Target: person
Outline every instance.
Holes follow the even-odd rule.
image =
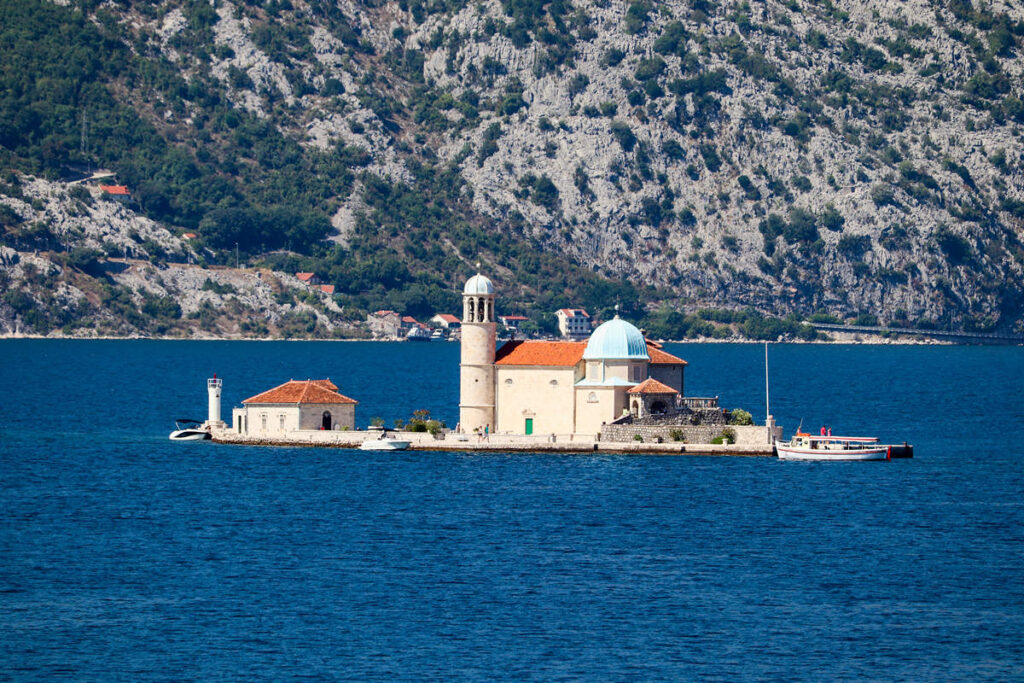
[[[827,436],[831,436],[832,435],[832,431],[830,425],[827,430]]]
[[[826,436],[826,428],[824,425],[821,427],[820,434],[822,436]]]
[[[484,439],[485,441],[489,441],[489,424],[484,426]]]

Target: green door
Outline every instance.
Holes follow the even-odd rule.
[[[533,418],[526,418],[525,423],[525,435],[532,435],[533,431]]]

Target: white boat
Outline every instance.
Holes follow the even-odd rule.
[[[426,327],[413,326],[406,335],[406,341],[431,341],[431,332]]]
[[[209,427],[203,427],[203,423],[197,420],[185,419],[180,419],[175,421],[176,429],[170,433],[169,439],[177,441],[189,441],[208,440],[212,438],[212,434]]]
[[[362,442],[360,446],[360,450],[373,451],[386,451],[407,450],[410,444],[409,441],[388,437],[383,433],[379,438],[369,439]]]
[[[807,433],[797,432],[788,443],[780,443],[776,445],[776,451],[779,458],[785,460],[843,461],[880,460],[891,459],[890,446],[877,443],[878,439],[874,437],[822,436],[813,436]]]

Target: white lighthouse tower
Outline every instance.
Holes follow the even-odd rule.
[[[495,368],[496,328],[494,306],[494,287],[489,279],[478,273],[467,281],[463,294],[463,313],[461,326],[460,403],[460,424],[464,432],[495,430]]]
[[[216,372],[213,377],[207,380],[208,396],[208,413],[207,426],[223,428],[225,426],[221,419],[221,402],[222,380],[216,377]]]

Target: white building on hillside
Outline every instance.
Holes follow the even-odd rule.
[[[556,316],[560,333],[562,337],[570,339],[578,339],[588,337],[591,333],[592,329],[590,316],[584,309],[570,308],[564,308],[557,311]]]

